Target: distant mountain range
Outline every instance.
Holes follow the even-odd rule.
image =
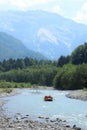
[[[37,59],[41,60],[39,59],[45,59],[45,57],[44,56],[40,54],[30,50],[25,47],[21,41],[17,39],[12,36],[2,32],[0,32],[0,61],[2,61],[2,60],[11,58],[15,59],[20,58],[29,57]]]
[[[28,49],[42,53],[43,55],[49,59],[57,59],[62,55],[69,55],[78,45],[82,44],[87,41],[87,26],[82,24],[77,23],[73,21],[60,16],[54,13],[51,13],[43,11],[35,11],[17,12],[19,11],[14,12],[10,12],[8,11],[9,12],[4,12],[0,13],[0,30],[10,34],[21,40]]]

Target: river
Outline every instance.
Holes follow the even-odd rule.
[[[67,121],[72,127],[75,124],[80,127],[86,130],[87,130],[87,119],[85,115],[87,115],[87,101],[83,101],[74,99],[70,99],[65,96],[68,92],[66,91],[48,90],[44,90],[26,89],[21,89],[18,95],[3,98],[8,101],[7,102],[4,106],[7,114],[11,116],[15,115],[16,113],[20,113],[25,115],[29,114],[32,118],[37,118],[38,116],[49,117],[53,119],[57,118],[57,117],[63,120],[67,120]],[[52,102],[45,102],[43,99],[45,95],[52,95],[54,99]]]

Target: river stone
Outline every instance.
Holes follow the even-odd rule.
[[[17,130],[22,130],[22,128],[21,127],[17,127]]]

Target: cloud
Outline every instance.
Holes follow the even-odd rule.
[[[58,3],[59,3],[60,0],[0,0],[0,10],[26,10],[24,11],[28,10],[32,9],[30,10],[34,10],[38,9],[47,11],[56,13],[61,14],[61,12],[62,12],[60,7]]]
[[[10,5],[18,9],[22,10],[27,9],[30,5],[31,7],[31,2],[29,0],[29,2],[25,0],[26,1],[20,0],[12,0],[11,2],[10,0]]]
[[[5,1],[0,0],[0,4],[1,6],[4,2]]]
[[[0,0],[0,6],[3,6],[8,4],[9,2],[9,0],[5,1],[7,0]]]
[[[62,10],[59,5],[56,5],[52,7],[52,12],[60,14],[62,13]]]
[[[49,2],[51,0],[10,0],[10,5],[16,7],[18,9],[22,10],[26,10],[33,7],[33,8],[37,6],[45,4]]]
[[[0,0],[0,7],[4,6],[2,7],[4,8],[8,8],[9,6],[9,10],[11,8],[12,10],[12,6],[14,9],[25,10],[26,10],[33,7],[34,9],[34,7],[42,5],[52,1],[54,0]]]
[[[76,17],[71,18],[77,22],[85,24],[87,24],[87,2],[85,2],[82,6],[80,11],[77,12],[75,16]]]
[[[77,22],[78,22],[82,23],[87,24],[87,2],[83,2],[86,0],[71,0],[69,3],[69,0],[0,0],[0,11],[4,10],[8,11],[6,10],[24,10],[22,11],[31,10],[39,10],[37,9],[42,10],[52,12],[59,14],[63,16],[71,19],[71,18]],[[81,6],[83,7],[81,7],[79,11],[79,8]]]

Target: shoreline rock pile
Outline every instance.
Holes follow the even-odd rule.
[[[28,115],[23,116],[19,113],[17,113],[13,118],[9,117],[4,116],[6,115],[0,116],[0,130],[83,130],[80,128],[76,127],[76,125],[74,125],[72,129],[70,126],[66,121],[65,119],[64,121],[58,118],[57,118],[54,120],[50,119],[49,117],[45,117],[39,116],[37,120],[32,120],[30,116]],[[43,121],[40,121],[41,120]]]

